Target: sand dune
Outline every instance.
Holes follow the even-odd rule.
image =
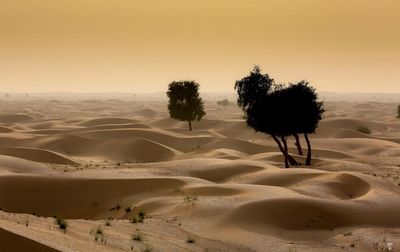
[[[38,242],[29,239],[25,237],[21,236],[0,228],[0,236],[1,250],[5,252],[20,251],[43,252],[55,252],[60,251],[44,245]]]
[[[96,118],[94,119],[90,119],[82,122],[78,124],[82,126],[94,126],[112,124],[122,124],[133,123],[137,121],[131,119],[125,118]]]
[[[364,225],[368,226],[387,227],[398,226],[399,217],[396,213],[395,209],[386,207],[395,207],[386,205],[385,208],[381,207],[371,207],[365,204],[348,204],[324,200],[292,198],[281,198],[258,201],[246,204],[235,209],[230,213],[225,221],[231,222],[239,227],[253,232],[269,234],[271,233],[281,235],[274,229],[289,230],[285,234],[293,239],[300,238],[308,239],[311,236],[306,231],[310,231],[318,230],[319,234],[314,235],[318,237],[324,233],[328,233],[327,237],[336,233],[331,231],[340,228]],[[295,234],[293,231],[302,231]],[[301,236],[304,232],[304,237]]]
[[[30,148],[0,148],[0,155],[4,155],[16,157],[25,159],[37,162],[57,164],[70,165],[74,165],[77,163],[70,159],[60,154],[46,150]]]
[[[28,115],[21,113],[19,114],[1,114],[0,117],[0,122],[8,124],[23,122],[29,121],[33,119],[33,118]]]
[[[9,133],[13,131],[13,130],[7,127],[1,126],[0,127],[0,133]]]
[[[193,123],[194,131],[188,131],[187,123],[168,118],[165,99],[131,97],[49,98],[1,102],[5,109],[0,119],[0,251],[144,251],[147,247],[155,251],[267,251],[333,251],[343,250],[366,251],[383,250],[383,238],[397,249],[400,245],[400,186],[400,121],[393,116],[394,110],[392,103],[349,101],[326,101],[327,110],[316,134],[311,136],[313,147],[313,166],[305,166],[305,156],[299,156],[292,137],[288,139],[289,151],[300,164],[289,169],[283,168],[283,157],[271,138],[247,128],[240,111],[235,105],[220,109],[214,100],[206,100],[207,115],[202,121]],[[68,226],[65,234],[55,223],[53,215],[67,220]],[[361,126],[370,127],[372,134],[363,134],[357,130]],[[139,231],[143,241],[132,240],[132,236]],[[306,144],[301,136],[304,152]],[[142,220],[139,213],[146,215]]]
[[[125,207],[134,205],[135,201],[146,198],[150,195],[154,196],[171,192],[175,189],[185,185],[183,181],[171,178],[165,178],[131,179],[127,180],[119,179],[85,179],[54,177],[46,177],[26,176],[14,176],[0,177],[0,207],[8,212],[25,213],[33,213],[40,216],[59,216],[65,218],[95,219],[122,216],[125,212]],[[119,204],[124,208],[119,211],[109,210]],[[46,199],[46,202],[41,201],[42,197]],[[18,195],[19,201],[14,199]],[[25,187],[31,188],[28,192]]]

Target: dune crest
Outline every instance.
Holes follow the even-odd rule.
[[[301,164],[284,169],[283,157],[272,138],[248,128],[237,106],[220,107],[214,100],[205,100],[206,116],[199,122],[193,122],[193,131],[189,131],[187,123],[170,119],[165,98],[128,96],[102,98],[94,96],[82,98],[76,97],[1,101],[5,111],[0,118],[0,251],[144,251],[148,247],[155,251],[267,251],[329,251],[347,250],[364,251],[377,251],[384,241],[392,243],[395,249],[400,248],[400,175],[400,120],[393,118],[393,103],[327,100],[328,110],[315,135],[311,136],[313,147],[313,166],[305,166],[306,157],[298,154],[292,137],[288,138],[288,151]],[[56,223],[54,215],[68,223],[65,233]],[[357,131],[360,125],[371,129],[371,135]],[[300,135],[303,151],[307,150],[304,137]]]

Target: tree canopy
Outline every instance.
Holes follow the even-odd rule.
[[[272,136],[285,158],[285,166],[287,167],[291,164],[298,164],[288,152],[287,143],[287,137],[294,135],[298,141],[298,134],[304,134],[307,142],[308,152],[306,164],[311,164],[311,145],[307,134],[314,133],[316,129],[324,111],[323,107],[323,103],[318,101],[318,97],[313,87],[309,86],[308,82],[302,81],[286,86],[274,83],[276,82],[266,74],[261,74],[261,69],[257,66],[249,73],[251,74],[236,82],[235,87],[238,94],[238,104],[245,113],[244,117],[248,125],[255,130]],[[299,148],[301,143],[297,143]]]
[[[167,94],[169,101],[168,108],[170,117],[182,121],[187,121],[189,125],[189,130],[192,131],[192,121],[200,121],[206,113],[204,111],[204,105],[198,91],[199,87],[198,83],[194,81],[174,81],[169,84]]]

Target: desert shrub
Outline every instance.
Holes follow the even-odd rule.
[[[133,240],[138,241],[142,241],[143,239],[142,234],[137,230],[136,230],[132,237]]]
[[[358,127],[357,131],[361,133],[368,134],[368,135],[371,134],[371,130],[368,128],[364,126],[359,126],[361,127]]]
[[[99,226],[96,231],[96,234],[99,235],[103,235],[103,231],[101,227],[102,226]]]
[[[192,196],[189,195],[184,197],[184,202],[187,203],[192,203],[190,204],[195,205],[195,201],[199,200],[198,199],[196,195]]]
[[[67,227],[68,225],[66,221],[60,218],[56,217],[55,219],[55,223],[57,224],[59,228],[65,232],[66,232]]]
[[[188,237],[186,241],[188,243],[195,243],[195,240],[193,238],[189,237]]]
[[[146,216],[145,212],[142,210],[141,209],[138,213],[138,216],[136,217],[134,217],[130,219],[131,221],[131,223],[139,223],[137,222],[143,223],[144,220]]]

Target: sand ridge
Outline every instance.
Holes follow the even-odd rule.
[[[1,251],[26,250],[39,251],[142,251],[148,247],[155,251],[266,251],[266,247],[274,251],[332,251],[345,250],[378,251],[384,239],[400,249],[400,169],[400,121],[392,118],[393,109],[389,103],[355,101],[339,102],[334,100],[326,102],[328,110],[312,140],[313,146],[313,166],[300,165],[286,170],[282,164],[283,159],[271,138],[254,132],[245,125],[240,111],[234,104],[221,109],[214,100],[206,101],[207,118],[193,124],[194,132],[188,132],[186,123],[169,119],[164,99],[141,98],[135,97],[84,98],[29,98],[25,100],[4,100],[2,106],[11,108],[0,116],[0,229]],[[65,219],[69,226],[65,234],[56,226],[53,215]],[[293,139],[289,139],[289,150],[300,163],[304,163],[304,158],[296,154]],[[141,212],[146,213],[143,223],[131,221]],[[357,131],[360,126],[371,128],[371,135]],[[136,231],[144,237],[142,241],[131,240]],[[95,234],[100,226],[102,234]],[[186,242],[190,237],[195,243]]]

